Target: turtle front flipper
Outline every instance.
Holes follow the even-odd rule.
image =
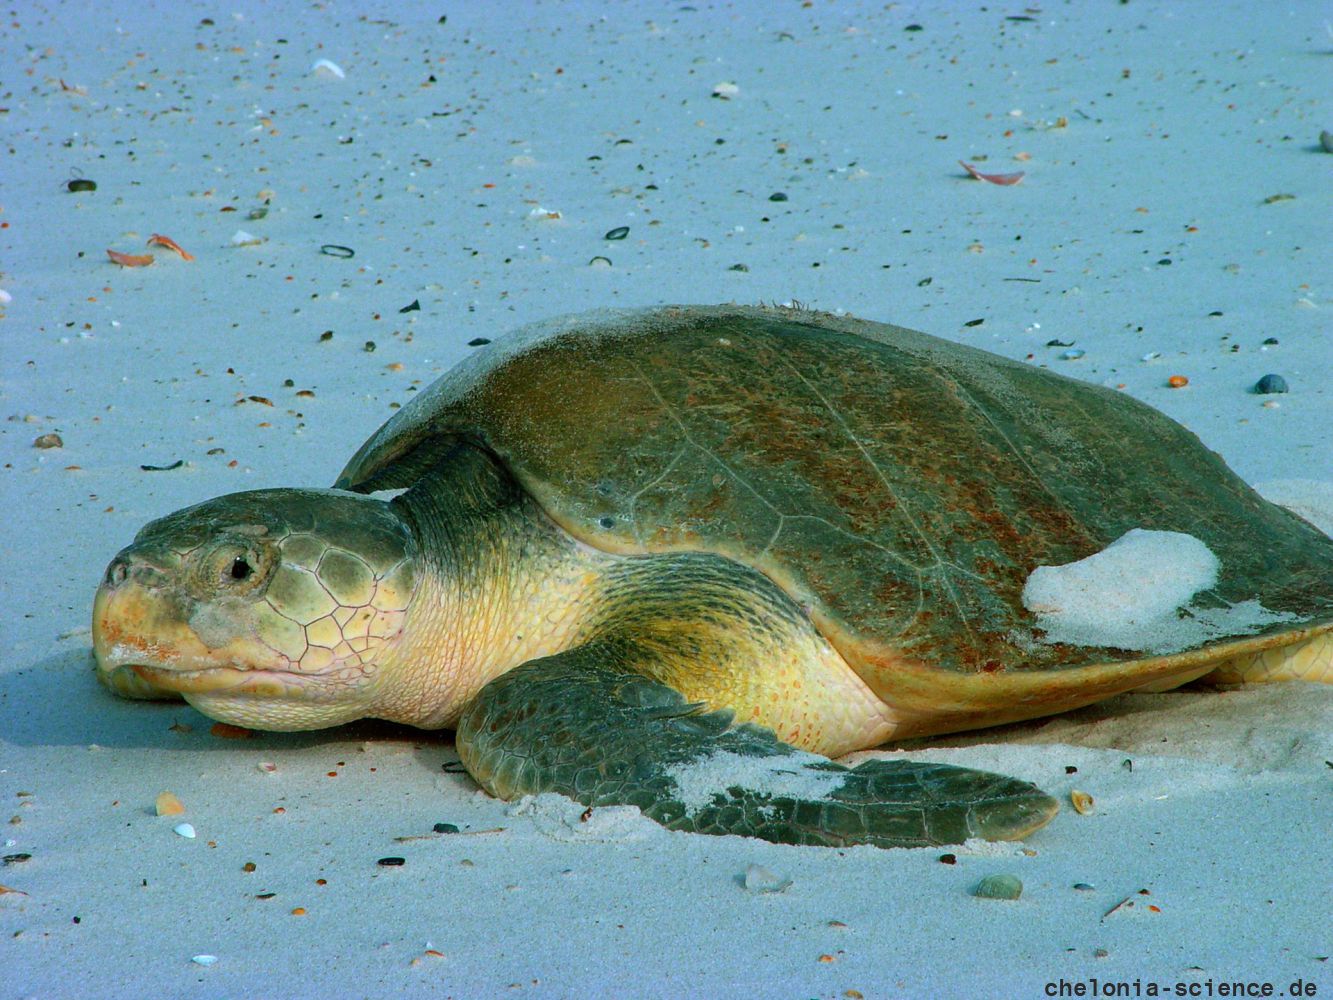
[[[524,664],[486,684],[461,718],[456,741],[464,765],[486,790],[505,800],[542,792],[559,792],[589,806],[632,805],[670,830],[751,836],[779,843],[838,846],[863,843],[887,847],[959,843],[969,838],[1018,839],[1044,825],[1058,810],[1056,801],[1029,783],[989,773],[932,763],[869,761],[851,769],[779,741],[770,730],[750,724],[732,725],[731,711],[707,711],[672,688],[640,673],[645,653],[611,642],[598,642]]]

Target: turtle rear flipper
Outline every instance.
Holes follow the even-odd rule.
[[[958,843],[969,838],[1018,839],[1045,824],[1059,808],[1056,801],[1029,783],[989,773],[933,763],[869,761],[851,769],[781,742],[770,730],[750,724],[734,726],[730,711],[708,712],[670,687],[625,666],[628,660],[641,668],[644,652],[601,641],[524,664],[486,684],[464,714],[457,729],[457,745],[465,767],[487,791],[505,799],[543,792],[559,792],[589,806],[633,805],[669,829],[712,834],[746,835],[780,843],[839,846],[863,843],[884,847]]]

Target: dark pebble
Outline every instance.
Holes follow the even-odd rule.
[[[1065,774],[1073,774],[1078,772],[1077,766],[1071,765],[1065,765]]]
[[[620,226],[609,231],[605,234],[604,238],[609,241],[623,240],[628,236],[630,229],[626,226]]]
[[[397,310],[400,314],[415,311],[420,311],[421,307],[418,299],[414,299],[411,303]]]
[[[782,192],[773,192],[768,199],[771,202],[783,202],[788,201],[788,195]]]
[[[373,353],[376,349],[376,345],[374,341],[366,341],[363,346],[363,350],[367,353]]]
[[[967,321],[962,325],[965,327],[974,327],[982,325],[985,321],[983,317]]]
[[[170,471],[182,467],[184,462],[179,459],[169,465],[164,466],[144,465],[140,464],[140,469],[147,472]]]
[[[1257,394],[1266,394],[1287,393],[1289,389],[1288,382],[1280,375],[1271,373],[1263,376],[1254,386],[1252,391]]]
[[[1279,344],[1279,340],[1274,337],[1267,337],[1262,343],[1267,346],[1275,346]]]
[[[1050,347],[1072,347],[1074,342],[1067,342],[1057,339],[1047,341],[1045,346]]]
[[[738,263],[730,266],[727,270],[741,272],[747,272],[750,270],[747,264],[742,263]]]
[[[381,866],[390,867],[405,866],[405,858],[392,856],[378,859],[377,864]]]
[[[71,193],[96,191],[97,187],[96,183],[90,179],[82,178],[71,179],[67,183],[67,190]]]
[[[1095,887],[1091,884],[1083,882],[1073,884],[1073,889],[1080,891],[1094,891]]]
[[[454,834],[459,833],[459,827],[454,824],[441,822],[433,825],[433,832],[440,834]]]
[[[31,854],[27,853],[19,853],[2,856],[3,864],[8,865],[26,862],[31,859]]]
[[[946,853],[939,856],[939,861],[944,864],[953,865],[957,863],[956,855],[952,853]]]
[[[490,338],[478,337],[468,341],[467,346],[473,347],[482,346],[491,343]]]

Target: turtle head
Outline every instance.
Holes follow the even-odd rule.
[[[336,490],[270,489],[221,496],[149,523],[111,562],[96,595],[93,612],[93,644],[99,678],[116,693],[137,698],[181,697],[216,720],[267,730],[305,730],[338,724],[369,715],[376,687],[378,654],[398,641],[417,582],[415,537],[387,502]]]

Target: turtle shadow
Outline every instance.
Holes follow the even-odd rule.
[[[0,672],[0,741],[24,747],[97,746],[106,748],[235,750],[241,746],[282,751],[353,741],[445,743],[449,755],[454,757],[452,731],[426,731],[369,718],[333,728],[301,732],[242,731],[231,735],[218,735],[213,731],[214,721],[182,701],[135,701],[117,697],[103,687],[94,676],[92,653],[87,647],[61,652],[15,670]]]

